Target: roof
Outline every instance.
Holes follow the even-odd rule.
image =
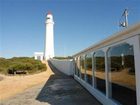
[[[138,24],[135,24],[118,32],[103,40],[96,44],[94,44],[91,46],[73,55],[74,56],[72,57],[77,56],[86,52],[90,50],[96,50],[100,48],[102,48],[106,46],[114,43],[127,38],[130,37],[140,34],[140,23],[136,23]]]
[[[52,15],[53,14],[49,11],[48,10],[48,15]]]
[[[45,53],[41,52],[34,52],[34,55],[43,55]]]

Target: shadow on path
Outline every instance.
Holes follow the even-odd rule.
[[[50,67],[54,73],[45,84],[44,86],[36,98],[36,100],[40,101],[41,102],[46,102],[52,105],[102,105],[91,95],[79,84],[71,77],[66,75],[61,72],[59,72],[49,61],[48,63]]]

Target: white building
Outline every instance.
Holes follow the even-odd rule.
[[[45,46],[44,53],[42,52],[35,52],[34,55],[35,59],[42,60],[47,60],[54,57],[54,26],[53,15],[49,12],[46,17],[46,22],[45,20],[46,27],[45,42]]]
[[[54,57],[54,26],[53,15],[50,13],[48,13],[46,19],[46,32],[45,45],[45,49],[44,56],[45,60],[47,60]]]
[[[44,53],[42,52],[35,52],[34,54],[34,58],[37,60],[41,60],[42,62],[44,55]]]
[[[81,84],[104,105],[140,105],[140,23],[139,23],[127,28],[113,35],[97,44],[85,49],[77,54],[73,55],[74,59],[75,69],[74,78]]]

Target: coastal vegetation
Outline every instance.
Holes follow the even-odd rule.
[[[32,74],[44,71],[47,69],[45,63],[44,65],[41,61],[37,60],[36,60],[32,57],[15,57],[8,59],[4,58],[0,58],[0,73],[3,74],[10,74],[21,73],[25,74],[29,73],[27,74]]]
[[[62,60],[69,59],[73,59],[73,57],[69,56],[64,57],[62,56],[57,56],[52,58]]]

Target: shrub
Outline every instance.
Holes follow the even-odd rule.
[[[27,71],[29,73],[36,73],[41,71],[45,71],[46,69],[46,65],[42,63],[42,62],[38,60],[34,60],[33,58],[25,57],[13,57],[15,58],[8,59],[0,58],[0,73],[6,74],[8,73],[12,73],[12,75],[14,71]]]
[[[52,58],[62,60],[65,59],[73,59],[73,57],[69,56],[65,57],[54,57]]]
[[[15,71],[20,70],[32,70],[33,69],[33,65],[29,63],[17,63],[13,64],[13,65],[9,67],[9,69],[13,70],[17,70]]]

